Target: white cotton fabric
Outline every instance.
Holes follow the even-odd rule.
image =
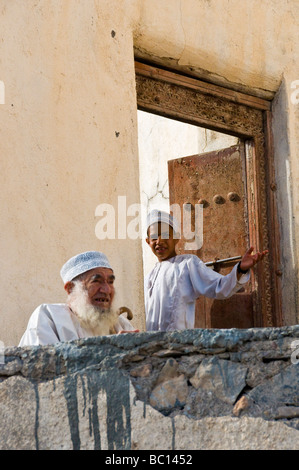
[[[19,346],[21,347],[26,346],[45,345],[54,344],[60,342],[68,341],[95,336],[81,327],[78,320],[66,304],[43,304],[37,307],[30,317],[27,328],[20,341]],[[132,331],[134,328],[130,322],[124,316],[120,315],[117,322],[114,326],[116,333],[122,330]]]
[[[195,303],[197,298],[202,295],[212,298],[219,299],[224,299],[230,297],[235,293],[249,280],[250,274],[242,275],[238,281],[237,276],[237,264],[228,275],[224,276],[207,267],[196,255],[178,255],[162,262],[158,262],[150,273],[146,276],[144,288],[146,317],[146,331],[168,331],[178,329],[185,329],[194,328],[195,318]]]
[[[177,235],[180,231],[180,227],[178,222],[174,216],[166,212],[157,209],[153,209],[148,215],[147,217],[146,224],[146,231],[153,224],[161,222],[161,223],[165,223],[173,228],[174,231]]]

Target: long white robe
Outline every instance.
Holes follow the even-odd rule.
[[[250,274],[246,273],[238,281],[237,276],[237,264],[228,275],[224,276],[207,267],[196,255],[179,255],[161,262],[158,262],[150,273],[146,276],[144,286],[146,321],[146,331],[168,331],[178,329],[194,328],[195,318],[195,303],[197,298],[202,295],[212,298],[219,299],[224,299],[230,297],[235,293],[249,280]]]
[[[49,345],[60,342],[95,336],[92,333],[87,331],[81,327],[78,320],[74,315],[66,304],[60,304],[43,304],[36,308],[29,320],[27,328],[20,341],[19,346]],[[116,333],[122,330],[132,331],[134,328],[131,323],[124,316],[120,315],[117,322],[114,326]]]

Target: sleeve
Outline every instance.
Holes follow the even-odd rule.
[[[32,314],[29,320],[27,328],[20,341],[19,347],[26,346],[46,345],[50,344],[54,344],[60,341],[56,329],[54,322],[51,318],[47,313],[46,306],[40,305]]]
[[[234,294],[249,280],[250,276],[249,272],[241,276],[239,280],[237,278],[237,265],[235,265],[230,273],[224,276],[207,267],[200,259],[195,256],[190,259],[189,266],[189,274],[191,283],[196,297],[203,295],[210,298],[221,299],[225,299],[230,297]]]
[[[130,321],[121,314],[122,315],[119,315],[118,321],[114,326],[116,333],[118,333],[123,330],[128,331],[132,331],[136,329],[130,322]]]

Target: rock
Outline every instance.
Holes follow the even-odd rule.
[[[131,370],[129,374],[133,377],[148,377],[150,374],[152,370],[152,365],[150,364],[145,364]]]
[[[144,360],[144,356],[139,355],[137,354],[136,354],[132,356],[128,355],[123,361],[125,363],[138,362]]]
[[[171,410],[176,407],[182,407],[186,402],[188,395],[188,387],[187,382],[183,374],[178,377],[176,377],[161,383],[155,387],[150,396],[150,405],[157,409],[161,411],[166,410]]]
[[[175,359],[168,359],[162,369],[158,377],[155,385],[157,385],[161,383],[170,379],[178,377],[181,375],[178,370],[179,366]]]
[[[0,364],[0,376],[12,376],[16,374],[21,370],[22,366],[22,361],[18,358],[13,359],[15,360],[11,360]]]
[[[164,358],[162,357],[169,357],[180,356],[183,354],[182,351],[180,351],[172,349],[168,349],[164,350],[161,350],[154,353],[153,352],[153,356]]]
[[[184,356],[180,359],[179,366],[179,373],[184,375],[189,379],[194,375],[199,365],[205,357],[204,355],[198,354],[199,355]]]
[[[184,414],[190,418],[195,419],[201,419],[205,417],[214,417],[226,415],[231,416],[232,410],[232,405],[224,402],[217,397],[214,392],[200,388],[196,389],[192,387],[189,387],[189,392],[186,404],[184,407]]]
[[[248,370],[245,366],[225,360],[219,359],[216,356],[211,359],[204,359],[196,371],[194,375],[190,380],[191,384],[197,389],[200,388],[211,391],[215,394],[215,396],[226,403],[233,404],[238,396],[246,385],[245,379]]]
[[[288,419],[295,418],[299,417],[299,407],[289,406],[282,406],[277,409],[277,413],[275,417],[277,419]]]
[[[242,411],[248,408],[249,406],[249,402],[246,396],[242,396],[236,403],[233,409],[233,415],[238,417]]]
[[[258,411],[266,412],[269,417],[275,416],[279,407],[284,406],[299,406],[299,369],[298,365],[294,365],[292,364],[284,369],[278,374],[266,381],[256,387],[248,393],[248,398],[254,402]]]
[[[287,366],[285,362],[279,360],[275,360],[275,361],[267,363],[260,361],[256,362],[252,361],[249,365],[248,375],[247,373],[246,381],[247,385],[251,388],[255,388],[257,386],[261,383],[267,380],[281,372]]]

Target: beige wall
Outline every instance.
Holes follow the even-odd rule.
[[[278,89],[284,70],[292,64],[295,68],[299,53],[298,46],[299,32],[298,27],[299,5],[296,0],[287,1],[283,0],[221,0],[150,0],[141,2],[141,15],[140,26],[135,44],[136,48],[167,61],[171,61],[181,67],[188,67],[194,71],[199,71],[207,77],[211,77],[219,83],[253,89],[262,94],[269,95]]]
[[[118,302],[133,308],[139,328],[143,326],[142,261],[141,241],[137,240],[98,240],[94,233],[97,220],[95,209],[101,203],[117,204],[117,195],[126,195],[128,204],[139,202],[138,138],[133,53],[133,45],[137,55],[153,59],[227,86],[271,98],[284,84],[286,104],[276,116],[276,125],[288,145],[289,174],[287,212],[280,207],[280,227],[288,226],[288,233],[282,235],[282,247],[285,254],[282,267],[288,267],[284,280],[285,285],[297,283],[294,275],[299,257],[298,205],[299,149],[299,106],[290,103],[291,83],[298,79],[299,5],[297,1],[266,0],[262,2],[255,0],[108,0],[0,0],[0,78],[5,84],[5,104],[0,104],[1,186],[1,281],[0,338],[6,345],[17,344],[33,309],[41,302],[62,302],[65,297],[59,274],[60,267],[68,257],[87,249],[98,249],[106,252],[115,268],[117,280]],[[295,297],[284,296],[284,306],[289,322],[294,322]],[[286,166],[281,164],[283,147],[276,154],[278,183]],[[283,188],[278,186],[278,196],[283,200]],[[295,269],[289,268],[291,260]]]
[[[143,307],[142,290],[142,267],[140,261],[141,249],[137,241],[99,241],[95,235],[95,208],[102,203],[116,204],[118,194],[127,195],[128,201],[135,202],[139,199],[135,90],[132,35],[134,14],[134,2],[79,0],[32,1],[28,0],[0,0],[0,38],[1,78],[6,86],[6,104],[0,107],[1,179],[1,339],[6,344],[18,344],[31,312],[39,303],[64,301],[65,295],[59,273],[61,266],[72,255],[87,250],[99,249],[106,252],[115,268],[119,301],[138,312]]]

